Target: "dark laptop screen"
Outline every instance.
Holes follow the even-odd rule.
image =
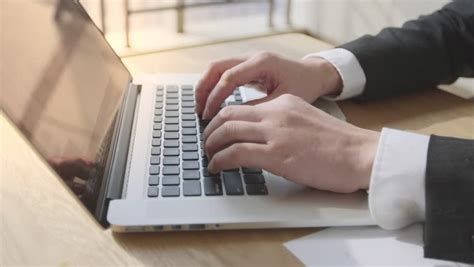
[[[95,207],[95,199],[102,176],[107,148],[116,113],[121,103],[123,92],[131,78],[127,70],[105,41],[102,35],[85,13],[73,0],[0,0],[1,17],[0,76],[1,87],[0,104],[2,109],[64,180],[91,210]]]

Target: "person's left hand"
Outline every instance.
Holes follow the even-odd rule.
[[[323,190],[345,193],[368,188],[371,171],[378,143],[379,133],[359,128],[337,119],[314,107],[298,97],[289,94],[285,94],[273,100],[255,106],[247,105],[225,107],[211,121],[204,132],[206,152],[211,160],[208,167],[210,172],[217,172],[242,166],[261,168],[295,182]]]

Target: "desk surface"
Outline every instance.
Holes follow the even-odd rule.
[[[311,229],[250,230],[234,231],[159,233],[127,234],[115,234],[100,227],[63,184],[49,169],[5,118],[0,117],[0,182],[1,228],[0,265],[46,264],[63,265],[77,264],[96,265],[152,264],[181,265],[224,265],[228,266],[253,265],[297,265],[301,263],[283,247],[282,243],[316,231]],[[378,130],[384,127],[390,127],[428,134],[435,134],[469,138],[474,138],[474,104],[438,90],[432,90],[376,102],[361,103],[346,100],[340,104],[350,123],[363,127]],[[308,53],[331,48],[328,44],[300,34],[286,34],[235,42],[125,58],[124,62],[133,73],[144,72],[202,72],[209,61],[220,58],[254,50],[268,50],[278,52],[297,59]]]

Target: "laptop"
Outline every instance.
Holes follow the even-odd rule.
[[[39,1],[35,0],[1,0],[2,13],[1,84],[0,104],[2,111],[18,128],[35,149],[102,225],[120,232],[202,230],[366,225],[374,224],[368,211],[366,191],[343,195],[320,191],[296,184],[254,166],[247,166],[214,174],[207,171],[208,159],[202,147],[202,134],[207,124],[195,114],[194,90],[200,74],[145,74],[132,77],[79,3],[72,0]],[[263,95],[250,88],[240,87],[221,105],[239,105]],[[316,106],[339,118],[345,119],[336,104],[320,99]]]

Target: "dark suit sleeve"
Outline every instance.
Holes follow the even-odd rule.
[[[474,77],[474,0],[459,0],[450,3],[438,11],[428,16],[424,16],[416,20],[405,23],[402,28],[387,28],[383,30],[376,36],[365,36],[339,47],[349,50],[356,56],[367,78],[366,88],[360,98],[367,99],[378,98],[415,90],[433,89],[440,84],[448,84],[453,82],[459,77]]]
[[[426,257],[474,263],[474,141],[454,138],[431,136],[428,151],[426,178],[426,216],[424,238],[425,244],[424,251]]]

